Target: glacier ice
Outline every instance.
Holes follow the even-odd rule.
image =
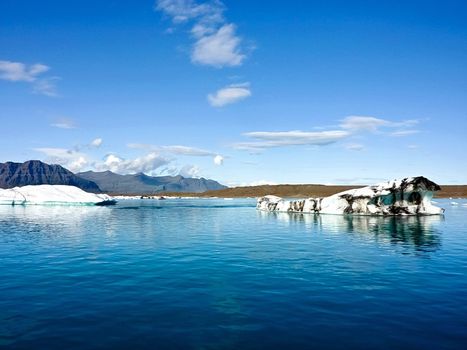
[[[29,185],[27,186],[17,187],[9,189],[0,189],[0,204],[17,205],[31,204],[52,205],[111,205],[117,202],[111,197],[105,194],[96,194],[86,192],[75,186],[61,185]]]
[[[276,196],[270,195],[258,198],[257,203],[257,209],[265,211],[284,212],[296,212],[330,214],[382,215],[438,215],[443,213],[444,209],[437,207],[432,204],[431,200],[435,191],[440,190],[440,186],[424,177],[420,176],[418,177],[410,177],[399,180],[394,180],[379,184],[356,189],[353,189],[338,193],[328,197],[320,198],[311,198],[299,200],[286,200]]]

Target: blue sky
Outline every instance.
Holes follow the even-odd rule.
[[[73,171],[110,170],[120,173],[175,174],[213,178],[228,185],[267,183],[341,183],[364,184],[413,175],[423,175],[443,184],[467,184],[466,140],[467,122],[467,5],[464,1],[198,1],[178,0],[142,1],[23,1],[3,0],[0,4],[0,161],[38,159],[64,165]]]

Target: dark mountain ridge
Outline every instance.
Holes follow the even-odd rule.
[[[92,181],[81,178],[59,165],[54,164],[50,165],[37,160],[31,160],[23,163],[8,162],[4,163],[0,163],[0,188],[11,188],[19,186],[48,184],[53,185],[66,185],[75,186],[87,192],[100,192],[100,189],[97,184]]]

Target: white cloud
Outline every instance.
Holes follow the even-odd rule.
[[[160,146],[148,144],[136,143],[130,143],[126,145],[130,148],[162,151],[179,155],[192,156],[211,156],[216,154],[212,152],[207,150],[206,150],[188,146],[176,145],[164,146]]]
[[[227,23],[223,14],[225,7],[220,0],[206,1],[202,3],[198,3],[192,0],[159,0],[156,5],[156,9],[171,17],[174,24],[192,22],[191,34],[194,40],[191,56],[192,63],[212,66],[220,68],[226,66],[237,66],[242,64],[246,56],[242,52],[241,47],[241,39],[236,33],[236,26],[232,23]]]
[[[251,91],[248,82],[244,84],[234,84],[230,85],[218,90],[215,94],[209,94],[207,98],[210,104],[215,107],[221,107],[228,104],[234,103],[251,96]]]
[[[180,169],[179,174],[180,175],[184,177],[193,178],[199,178],[200,176],[201,171],[199,167],[195,165],[185,165]]]
[[[36,80],[38,75],[42,74],[50,69],[48,66],[38,63],[30,65],[18,62],[6,61],[0,61],[0,79],[15,82],[23,81],[24,82],[32,82]]]
[[[102,138],[97,138],[93,140],[89,145],[91,147],[97,148],[101,146],[103,141]]]
[[[167,152],[178,155],[191,156],[212,156],[216,154],[214,153],[206,150],[193,147],[177,145],[174,145],[170,146],[160,146],[160,149]]]
[[[46,157],[45,161],[49,163],[62,165],[69,170],[73,172],[78,172],[84,170],[89,164],[89,160],[87,156],[83,153],[67,149],[61,148],[35,148],[34,150],[38,152],[43,153]]]
[[[78,152],[82,151],[83,150],[91,150],[99,148],[102,144],[103,143],[103,139],[101,138],[97,138],[86,144],[78,144],[73,147],[73,151]]]
[[[343,130],[333,130],[329,131],[312,132],[296,131],[270,132],[249,132],[244,134],[245,136],[256,139],[260,141],[238,143],[234,145],[234,148],[242,150],[257,151],[268,148],[297,145],[317,145],[319,146],[331,144],[348,137],[350,133]]]
[[[390,135],[392,136],[399,137],[412,135],[421,132],[418,130],[409,129],[407,130],[399,130],[391,133]]]
[[[195,43],[193,49],[191,58],[193,63],[209,65],[216,67],[231,66],[238,66],[242,64],[246,56],[240,52],[240,47],[241,39],[235,34],[236,28],[234,24],[225,24],[216,31],[215,33],[201,36]]]
[[[213,159],[214,164],[217,165],[223,165],[224,159],[224,157],[220,155],[216,155]]]
[[[42,153],[45,156],[44,161],[50,163],[59,164],[75,173],[88,170],[103,171],[109,170],[119,174],[128,174],[143,173],[154,176],[163,175],[175,175],[179,174],[185,177],[200,177],[201,169],[195,165],[187,165],[180,167],[175,163],[175,159],[162,154],[157,151],[151,150],[140,156],[133,158],[126,158],[114,153],[107,154],[104,158],[97,160],[89,155],[80,150],[91,150],[92,146],[96,147],[102,143],[102,139],[99,138],[94,140],[90,144],[83,146],[77,146],[72,149],[58,148],[35,148],[34,151]],[[221,165],[224,158],[217,154],[213,159],[216,164]]]
[[[368,132],[394,136],[405,136],[420,132],[417,130],[409,129],[420,122],[414,119],[395,122],[369,116],[349,116],[341,120],[340,129],[308,132],[304,131],[287,131],[273,132],[265,131],[244,133],[243,135],[260,141],[239,142],[233,145],[234,149],[245,150],[251,153],[258,153],[268,148],[296,145],[316,145],[321,146],[331,144],[363,132]],[[350,143],[344,146],[346,149],[358,151],[365,149],[363,145],[355,143]],[[388,128],[400,128],[392,132],[387,132]],[[384,132],[379,129],[386,128]]]
[[[361,144],[352,143],[350,144],[345,145],[345,148],[349,150],[357,151],[361,151],[364,150],[365,147]]]
[[[224,20],[222,15],[224,8],[220,1],[216,1],[206,2],[202,4],[198,4],[192,0],[157,0],[156,10],[162,11],[167,15],[171,16],[174,23],[181,23],[196,18],[200,18],[200,21],[211,23],[214,22],[221,22]]]
[[[33,92],[37,94],[40,94],[45,95],[51,97],[57,97],[58,95],[55,82],[61,78],[55,77],[50,77],[48,78],[39,79],[34,83],[33,88]]]
[[[76,128],[76,124],[75,123],[72,119],[66,118],[61,118],[50,124],[50,126],[63,129],[72,129]]]
[[[29,65],[19,62],[15,62],[3,60],[0,60],[0,79],[12,82],[26,82],[32,84],[34,93],[41,94],[52,97],[57,96],[54,82],[60,78],[57,77],[52,77],[40,78],[40,76],[50,70],[50,67],[40,63],[37,63]]]
[[[407,120],[396,122],[391,121],[370,116],[348,116],[341,121],[340,127],[354,132],[361,131],[367,131],[374,132],[378,131],[378,129],[386,127],[387,128],[402,128],[411,127],[418,124],[419,120]]]
[[[94,168],[99,171],[109,170],[116,173],[122,174],[143,173],[151,175],[156,173],[160,168],[169,164],[171,160],[166,158],[155,152],[151,152],[145,155],[131,159],[123,158],[114,154],[110,154],[105,157],[103,162],[94,164]]]
[[[69,170],[73,172],[78,172],[85,168],[88,164],[88,163],[87,159],[83,156],[78,156],[78,157],[70,162],[67,167],[68,167]]]
[[[313,132],[305,132],[297,130],[298,131],[270,132],[250,132],[243,134],[253,138],[281,143],[283,142],[287,144],[327,144],[341,138],[348,136],[349,134],[348,132],[340,130],[327,131]]]
[[[344,129],[348,129],[353,131],[362,130],[370,131],[375,132],[379,127],[388,125],[391,123],[386,120],[381,119],[373,117],[361,116],[349,116],[342,120],[342,123],[339,125]]]
[[[170,154],[183,156],[194,157],[213,157],[213,160],[216,165],[222,165],[225,157],[214,152],[194,147],[178,145],[160,146],[153,145],[147,144],[131,143],[126,146],[135,149],[142,149],[160,152],[170,153]]]
[[[80,172],[99,165],[99,163],[91,160],[90,156],[84,153],[82,151],[98,147],[102,144],[102,139],[98,138],[86,145],[78,145],[70,149],[49,147],[41,148],[35,148],[34,150],[45,155],[45,161],[49,163],[59,164],[73,172]]]

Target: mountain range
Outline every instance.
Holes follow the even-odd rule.
[[[20,186],[46,184],[57,185],[69,185],[78,187],[88,192],[103,192],[111,194],[153,194],[165,192],[186,192],[199,193],[211,190],[218,190],[228,188],[215,181],[202,178],[186,178],[182,176],[149,176],[142,173],[127,175],[120,175],[110,171],[98,172],[89,171],[75,174],[59,165],[50,165],[37,160],[33,160],[22,163],[16,163],[12,162],[0,163],[0,188],[11,188]]]
[[[103,192],[113,194],[153,194],[165,192],[188,192],[199,193],[211,190],[216,190],[228,188],[220,184],[216,181],[202,178],[186,178],[182,176],[159,176],[155,177],[146,175],[142,173],[127,175],[122,175],[116,174],[110,171],[98,172],[89,171],[87,172],[77,173],[77,176],[96,183]]]
[[[99,186],[95,183],[89,180],[77,176],[70,171],[59,165],[50,165],[37,160],[31,160],[23,163],[8,162],[4,163],[0,163],[0,188],[11,188],[19,186],[47,184],[54,185],[68,185],[78,187],[88,192],[100,192]]]

